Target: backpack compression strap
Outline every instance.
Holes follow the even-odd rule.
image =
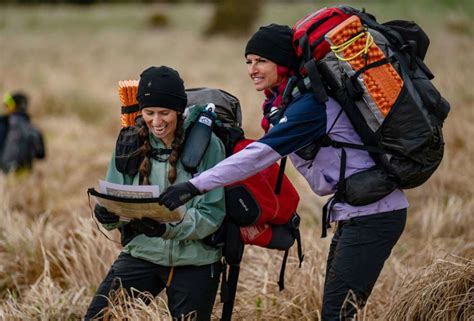
[[[345,184],[345,174],[346,170],[347,156],[345,148],[349,148],[367,151],[371,153],[386,153],[383,149],[377,147],[361,145],[343,142],[334,141],[327,135],[324,141],[322,146],[326,147],[330,146],[336,148],[341,148],[341,159],[340,168],[339,179],[338,183],[336,187],[336,192],[327,202],[323,207],[322,218],[322,229],[321,238],[325,238],[327,235],[327,230],[330,226],[329,222],[333,207],[336,203],[340,202],[344,202],[346,189]]]
[[[302,263],[304,259],[304,255],[302,252],[301,239],[300,230],[299,232],[300,219],[299,215],[296,213],[294,213],[290,221],[292,229],[292,232],[295,238],[297,243],[297,247],[299,263],[299,268],[301,268]],[[281,292],[284,288],[284,278],[287,260],[289,252],[289,249],[286,249],[284,255],[280,271],[279,282],[278,280],[279,289]]]
[[[221,300],[224,304],[223,305],[222,312],[221,321],[230,321],[232,316],[233,309],[238,281],[240,269],[240,264],[233,264],[229,266],[229,274],[227,278],[227,265],[224,266],[224,270],[222,275],[221,292]]]

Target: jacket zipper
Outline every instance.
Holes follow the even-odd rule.
[[[173,265],[173,254],[172,256],[173,249],[173,245],[174,241],[171,239],[168,240],[169,244],[169,266],[172,267]],[[165,162],[164,163],[165,171],[163,186],[163,192],[168,186],[167,176],[168,170],[168,161],[167,161]]]

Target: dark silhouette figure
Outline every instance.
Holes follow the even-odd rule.
[[[30,117],[27,112],[28,104],[28,97],[22,93],[18,92],[13,94],[5,94],[3,102],[8,113],[0,118],[0,167],[2,171],[6,173],[14,171],[31,170],[34,159],[43,159],[45,155],[43,136],[40,130],[33,126],[30,121]]]

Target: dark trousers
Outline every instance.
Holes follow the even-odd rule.
[[[188,266],[174,267],[172,277],[168,287],[165,286],[169,280],[171,267],[162,266],[121,253],[112,266],[107,275],[100,285],[90,304],[85,316],[85,320],[100,317],[101,310],[108,305],[107,297],[110,291],[117,289],[120,285],[129,292],[132,287],[141,292],[146,291],[155,296],[166,288],[169,309],[173,318],[179,319],[184,316],[196,314],[196,318],[190,318],[193,320],[206,321],[210,319],[217,291],[222,266],[220,262],[202,266]]]
[[[404,229],[406,220],[407,209],[393,211],[361,217],[339,222],[332,240],[328,257],[323,299],[322,316],[322,321],[351,320],[356,312],[355,304],[359,309],[364,306],[383,267],[385,261],[389,256]]]

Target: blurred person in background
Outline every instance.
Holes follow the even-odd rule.
[[[0,127],[0,167],[4,173],[12,172],[21,173],[28,172],[32,169],[34,159],[45,159],[45,150],[42,132],[37,128],[31,124],[30,117],[28,113],[28,97],[23,92],[16,92],[12,94],[6,93],[3,99],[3,104],[6,111],[6,116],[2,116]]]
[[[0,157],[2,154],[3,148],[6,137],[8,130],[8,121],[9,121],[7,112],[6,108],[0,108]]]
[[[306,179],[315,193],[319,195],[335,194],[339,185],[341,169],[341,149],[330,147],[321,147],[315,156],[307,157],[321,139],[327,135],[334,140],[362,145],[362,141],[338,103],[332,97],[324,104],[318,103],[312,92],[306,92],[293,99],[278,117],[273,117],[282,106],[282,97],[290,76],[296,69],[297,60],[292,44],[292,32],[288,26],[272,24],[260,28],[249,40],[245,49],[245,55],[248,73],[254,84],[256,90],[265,93],[263,108],[264,117],[261,124],[266,133],[262,138],[250,144],[244,149],[190,180],[170,187],[160,195],[159,202],[171,209],[176,208],[197,195],[204,195],[215,188],[224,186],[252,175],[288,155],[296,168]],[[332,198],[325,207],[331,208],[327,217],[323,217],[322,222],[324,234],[329,221],[337,223],[328,255],[321,316],[323,321],[352,320],[358,309],[365,305],[385,262],[405,227],[408,203],[403,191],[397,189],[378,201],[364,206],[353,206],[338,198]],[[367,151],[347,148],[346,177],[376,165]]]
[[[85,320],[103,316],[103,308],[107,307],[109,292],[121,286],[128,291],[133,288],[141,292],[145,291],[155,296],[165,289],[168,299],[168,307],[174,319],[199,320],[210,320],[219,282],[219,277],[223,269],[221,248],[206,245],[202,240],[217,230],[224,218],[225,212],[224,188],[217,188],[211,192],[195,198],[180,209],[184,214],[182,221],[176,224],[163,224],[149,218],[137,219],[127,222],[121,221],[118,216],[97,204],[94,211],[97,219],[108,230],[120,228],[124,247],[95,294],[86,313]],[[161,191],[173,184],[189,180],[193,176],[183,168],[179,159],[184,140],[184,122],[183,115],[187,102],[183,81],[176,70],[165,66],[148,68],[141,74],[138,87],[137,100],[142,113],[142,119],[138,133],[143,142],[138,151],[144,157],[135,176],[124,174],[117,169],[114,152],[107,172],[106,181],[119,184],[138,185],[159,185]],[[212,167],[225,157],[224,147],[216,136],[212,135],[210,143],[198,168],[199,173]]]

